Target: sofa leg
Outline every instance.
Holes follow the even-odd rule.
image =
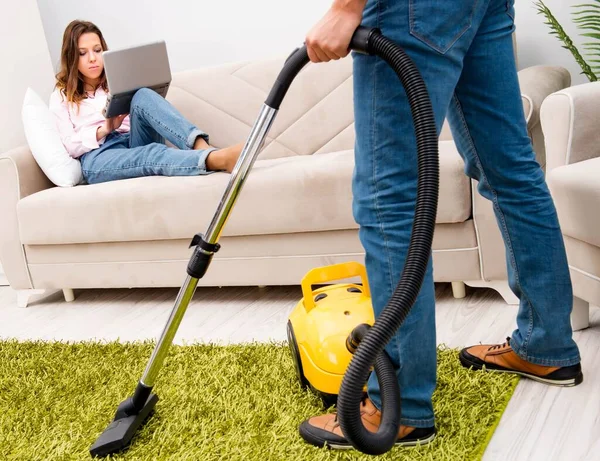
[[[460,281],[458,282],[451,282],[453,295],[455,299],[461,299],[466,297],[466,286],[464,282]]]
[[[17,303],[18,307],[23,308],[27,307],[32,298],[37,297],[46,293],[46,289],[28,289],[24,290],[17,290]]]
[[[70,302],[74,301],[75,297],[74,294],[73,289],[70,289],[66,288],[62,290],[64,295],[64,297],[66,302]]]
[[[571,322],[573,331],[578,331],[589,327],[589,320],[590,304],[580,298],[574,297],[573,300],[573,309],[571,315]]]
[[[490,288],[498,292],[502,297],[507,304],[512,305],[519,305],[519,299],[512,291],[506,280],[491,281],[477,280],[472,281],[465,281],[464,283],[469,286],[474,287],[483,287]]]

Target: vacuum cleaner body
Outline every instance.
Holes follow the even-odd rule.
[[[346,340],[354,328],[360,324],[372,325],[375,321],[365,267],[358,263],[352,262],[316,268],[307,273],[302,281],[303,297],[290,315],[287,326],[287,336],[299,382],[304,387],[308,387],[320,397],[326,408],[336,403],[343,376],[352,357],[346,345]],[[363,283],[351,283],[333,284],[312,290],[313,285],[355,276],[360,276]]]

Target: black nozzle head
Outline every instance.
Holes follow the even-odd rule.
[[[370,325],[363,323],[354,328],[348,337],[346,341],[346,347],[350,353],[354,354],[363,338],[371,327]]]
[[[104,457],[124,450],[129,447],[132,439],[137,431],[150,415],[158,400],[158,396],[154,394],[150,394],[143,407],[138,413],[118,419],[114,419],[98,438],[89,450],[92,457]],[[131,399],[127,399],[118,407],[123,410],[126,407],[131,408]]]

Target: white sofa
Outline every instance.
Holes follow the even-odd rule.
[[[19,291],[20,304],[25,306],[30,295],[46,289],[63,289],[70,300],[73,288],[152,287],[180,286],[186,275],[190,240],[195,233],[205,231],[230,176],[224,172],[202,177],[150,177],[69,188],[54,188],[38,167],[26,145],[0,155],[0,259],[12,288]],[[352,99],[352,66],[350,58],[335,62],[308,66],[293,83],[271,131],[270,136],[251,173],[220,241],[222,247],[200,285],[277,285],[298,284],[305,273],[313,267],[364,258],[351,208],[354,134]],[[474,286],[490,286],[500,291],[508,302],[517,302],[508,288],[504,248],[490,203],[481,197],[463,171],[464,166],[446,126],[440,140],[440,197],[434,243],[434,280],[453,283],[457,297],[463,295],[464,283]],[[283,58],[263,61],[237,63],[175,74],[168,98],[185,116],[211,135],[211,143],[222,146],[245,140],[274,79],[282,67]],[[538,112],[544,97],[570,85],[570,74],[561,68],[539,66],[519,72],[529,130],[540,164],[545,165],[544,145]]]
[[[574,293],[573,329],[581,329],[589,325],[589,306],[600,306],[600,89],[600,82],[575,86],[555,93],[543,103],[541,114],[542,127],[546,135],[548,183],[555,202],[566,247]]]

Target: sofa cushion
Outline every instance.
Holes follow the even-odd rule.
[[[600,247],[600,215],[598,211],[600,207],[600,158],[596,158],[556,168],[551,171],[548,176],[548,183],[554,199],[558,214],[562,232],[568,236],[596,246]]]
[[[231,176],[222,172],[198,177],[146,177],[77,187],[70,189],[52,188],[27,197],[17,204],[21,239],[24,244],[55,244],[158,240],[191,238],[195,233],[205,232]],[[353,219],[351,183],[354,163],[352,150],[316,155],[287,157],[257,161],[251,171],[223,232],[222,236],[234,236],[351,229],[358,227]],[[452,142],[443,142],[440,149],[441,181],[437,222],[442,223],[464,222],[471,216],[470,184],[463,172],[463,164]]]
[[[63,187],[71,187],[81,183],[83,176],[80,162],[70,156],[63,144],[57,128],[57,122],[55,116],[50,110],[48,106],[32,88],[28,88],[24,98],[22,110],[22,117],[24,132],[32,154],[37,163],[44,173],[55,185]]]

